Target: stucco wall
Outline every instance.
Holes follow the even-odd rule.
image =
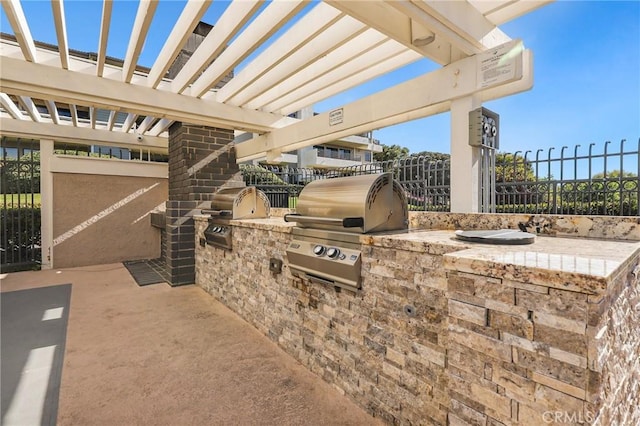
[[[160,256],[160,231],[150,225],[149,212],[167,200],[168,194],[167,178],[158,178],[84,174],[72,173],[53,173],[53,267],[58,268],[110,263],[136,259],[155,258]]]

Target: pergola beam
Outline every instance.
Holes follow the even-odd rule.
[[[369,51],[350,60],[339,67],[323,73],[319,77],[314,78],[303,84],[298,84],[296,89],[286,95],[280,96],[275,99],[271,103],[264,106],[266,111],[294,111],[301,105],[305,104],[310,105],[336,93],[363,82],[420,58],[418,54],[391,40],[388,40]],[[360,77],[356,80],[346,81],[355,75]],[[382,63],[386,63],[382,68],[377,66]],[[320,91],[324,96],[320,95]]]
[[[10,24],[14,32],[17,41],[23,54],[25,59],[30,62],[37,62],[36,50],[34,41],[31,35],[21,4],[19,0],[3,0],[1,3]]]
[[[106,59],[106,51],[110,26],[113,4],[112,0],[104,0],[101,18],[101,25],[98,48],[97,55],[97,60],[96,75],[100,77],[103,75],[104,67]]]
[[[158,5],[158,1],[146,0],[140,0],[138,9],[134,23],[131,36],[124,61],[123,70],[122,81],[129,83],[136,68],[138,59],[144,45],[145,40],[155,12]]]
[[[430,30],[394,8],[392,5],[379,1],[374,2],[368,1],[355,1],[325,0],[325,2],[359,20],[371,27],[409,48],[441,65],[447,65],[454,58],[459,56],[458,51],[447,42],[436,38],[431,43],[423,44],[418,40],[414,38],[414,34],[427,34]]]
[[[17,137],[44,139],[51,139],[62,142],[83,143],[90,145],[96,145],[96,144],[138,149],[143,148],[153,149],[166,152],[168,146],[168,142],[167,138],[145,135],[142,141],[138,140],[137,135],[128,133],[118,132],[110,132],[100,129],[93,129],[89,127],[75,127],[43,122],[34,122],[4,117],[0,119],[0,126],[3,135]]]
[[[402,66],[413,62],[419,59],[414,51],[405,50],[400,53],[382,57],[379,61],[375,62],[371,66],[348,75],[321,89],[316,90],[297,101],[289,104],[278,110],[278,113],[285,114],[289,114],[304,107],[321,101],[349,88],[357,85],[363,81],[367,81],[389,72]],[[312,83],[309,87],[313,87]]]
[[[508,58],[512,72],[500,81],[477,81],[478,71],[481,61],[487,58],[482,55],[464,58],[448,66],[400,84],[346,105],[340,108],[341,121],[329,120],[331,111],[271,132],[236,145],[237,162],[244,161],[269,154],[273,156],[284,150],[289,150],[326,142],[350,135],[430,115],[448,110],[451,100],[480,93],[484,100],[507,94],[501,86],[517,83],[508,87],[509,94],[530,89],[533,83],[530,52],[523,53],[521,43],[514,42],[508,46]]]
[[[476,9],[495,25],[499,25],[517,18],[547,4],[552,2],[554,0],[537,0],[498,2],[482,0],[468,0]]]
[[[438,36],[443,38],[466,54],[471,55],[479,53],[489,48],[508,42],[511,39],[466,1],[450,2],[419,0],[413,0],[409,2],[400,2],[385,0],[392,6],[428,28]]]
[[[310,0],[290,0],[278,2],[271,2],[227,48],[223,50],[215,60],[191,85],[191,96],[201,97],[230,73],[232,69],[261,45],[268,38],[284,25],[287,21],[301,10]]]
[[[191,34],[211,4],[211,0],[199,0],[201,1],[188,2],[185,6],[178,20],[174,26],[163,47],[149,73],[147,83],[149,87],[156,88],[177,56]]]
[[[272,130],[283,117],[278,115],[236,107],[219,103],[212,100],[200,99],[188,96],[177,96],[173,93],[121,82],[82,73],[74,73],[72,79],[65,70],[5,57],[0,63],[0,85],[6,93],[30,96],[100,108],[120,110],[146,116],[151,116],[202,125],[232,129],[237,129],[261,133]]]
[[[56,31],[58,46],[58,50],[60,57],[61,67],[65,69],[69,69],[69,51],[68,47],[66,27],[63,0],[51,0],[51,2]]]

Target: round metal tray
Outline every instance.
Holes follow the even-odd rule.
[[[520,245],[531,244],[535,242],[535,235],[530,233],[507,229],[501,229],[497,230],[459,230],[455,232],[457,239],[470,242],[474,242],[486,244],[503,245]]]

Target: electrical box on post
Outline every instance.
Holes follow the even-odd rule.
[[[499,114],[491,111],[483,107],[481,107],[469,112],[469,144],[472,146],[481,146],[495,149],[499,149]]]

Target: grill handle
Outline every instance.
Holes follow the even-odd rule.
[[[295,222],[314,225],[313,224],[341,226],[345,228],[349,228],[364,227],[364,218],[360,217],[352,217],[340,219],[338,218],[330,218],[309,216],[305,216],[298,214],[286,214],[284,217],[285,222]]]

